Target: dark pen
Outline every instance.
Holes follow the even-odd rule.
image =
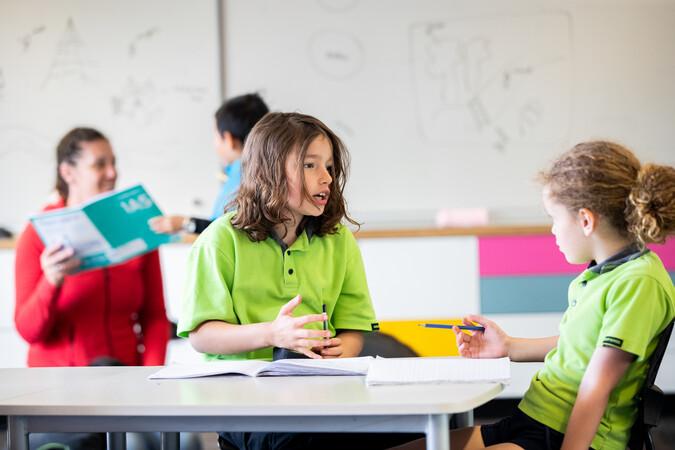
[[[323,330],[326,331],[328,330],[327,321],[327,319],[323,321]],[[325,316],[327,311],[326,309],[326,305],[324,304],[323,303],[322,308],[323,313]],[[324,339],[328,339],[328,337],[324,337]]]

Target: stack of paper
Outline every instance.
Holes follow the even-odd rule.
[[[478,382],[499,382],[506,383],[510,381],[510,361],[507,357],[495,359],[474,359],[458,357],[438,358],[377,358],[371,362],[366,378],[367,385],[456,382],[457,383]]]

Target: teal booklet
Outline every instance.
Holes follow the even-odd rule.
[[[34,216],[29,218],[45,246],[60,242],[65,246],[74,248],[76,257],[81,259],[80,271],[117,264],[154,249],[163,244],[179,240],[179,235],[158,234],[151,230],[147,222],[151,218],[163,214],[141,184],[119,191],[114,190],[97,196],[80,206],[63,208]]]

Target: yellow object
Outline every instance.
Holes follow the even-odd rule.
[[[459,356],[456,344],[455,333],[450,329],[437,329],[420,327],[419,324],[424,323],[432,323],[454,325],[462,325],[461,318],[439,319],[436,318],[432,319],[426,319],[399,321],[387,321],[379,322],[381,332],[392,336],[410,347],[421,356]]]

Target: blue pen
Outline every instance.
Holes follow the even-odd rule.
[[[451,329],[456,326],[461,330],[474,331],[483,331],[486,329],[482,326],[473,326],[457,325],[436,324],[432,324],[427,323],[423,324],[419,324],[419,326],[428,328],[432,328]]]

